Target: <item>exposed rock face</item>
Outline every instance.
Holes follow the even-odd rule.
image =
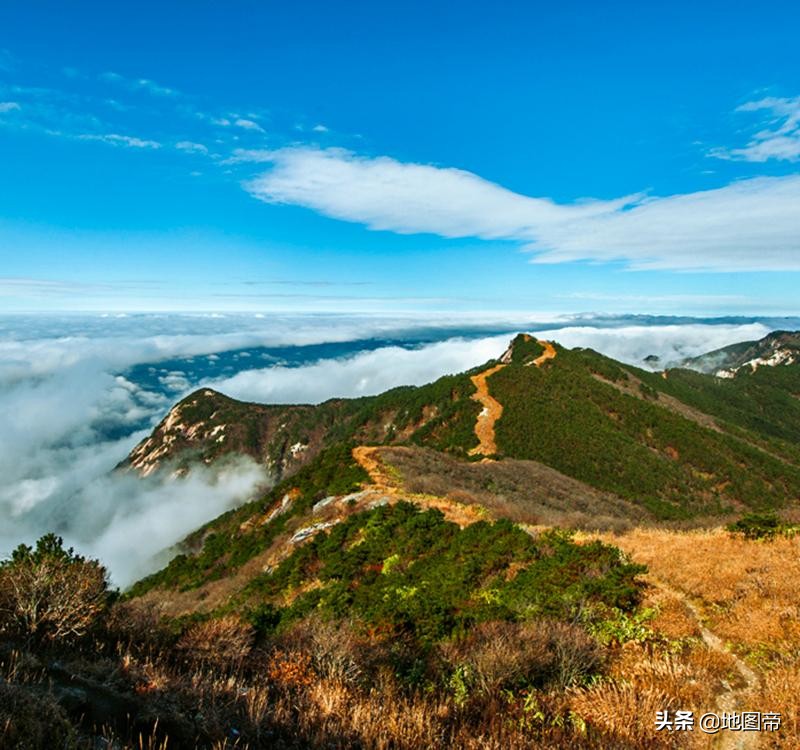
[[[735,377],[739,372],[754,372],[760,367],[771,367],[793,364],[800,361],[800,332],[776,331],[757,341],[745,342],[722,348],[683,362],[685,367],[726,379]]]
[[[167,467],[180,474],[185,473],[192,462],[200,461],[208,465],[227,454],[246,455],[263,464],[278,478],[298,468],[315,456],[321,445],[325,431],[313,424],[303,427],[304,418],[315,408],[310,406],[270,406],[240,402],[209,389],[202,389],[192,394],[172,408],[150,436],[137,445],[119,468],[135,470],[144,477]]]

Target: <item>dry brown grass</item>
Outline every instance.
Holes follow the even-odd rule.
[[[191,661],[221,668],[228,668],[238,666],[247,658],[253,645],[255,635],[252,627],[242,622],[238,616],[230,615],[225,617],[200,623],[190,628],[177,643],[177,650]]]
[[[682,532],[639,528],[605,539],[625,550],[634,561],[648,565],[651,586],[646,603],[659,610],[651,625],[660,634],[683,645],[676,656],[678,663],[664,673],[653,659],[630,663],[620,660],[615,666],[632,685],[641,679],[639,673],[657,670],[650,682],[662,688],[685,709],[778,712],[782,714],[781,731],[758,734],[760,747],[799,748],[800,740],[800,538],[779,537],[771,541],[750,541],[720,529]],[[720,640],[716,648],[696,638],[703,625],[707,630],[702,634],[708,642],[716,635]],[[737,653],[753,671],[737,660]]]
[[[656,588],[651,588],[647,593],[644,602],[644,606],[654,608],[657,613],[651,624],[654,630],[670,640],[677,640],[691,638],[699,638],[701,634],[700,626],[682,598],[674,592]]]
[[[688,746],[689,737],[672,733],[659,733],[654,730],[654,722],[657,711],[674,709],[680,707],[674,697],[660,687],[618,683],[604,683],[596,687],[576,693],[571,702],[573,711],[589,724],[590,730],[602,732],[607,747],[640,748],[644,750],[656,750]]]
[[[763,712],[779,711],[782,715],[782,726],[779,732],[765,734],[763,747],[795,749],[800,745],[800,665],[794,663],[774,667],[766,672],[753,709]]]
[[[465,504],[479,503],[495,516],[507,518],[515,522],[565,526],[590,529],[624,530],[649,519],[650,515],[639,506],[593,488],[535,461],[508,459],[497,461],[467,463],[454,457],[429,449],[405,446],[387,446],[370,449],[384,466],[394,467],[401,477],[402,489],[407,493],[453,498]]]
[[[752,655],[757,666],[759,656],[800,654],[800,538],[780,538],[767,542],[749,541],[722,530],[679,532],[651,529],[636,529],[607,539],[629,553],[635,561],[646,564],[655,583],[662,583],[688,596],[699,605],[709,628],[740,652]]]

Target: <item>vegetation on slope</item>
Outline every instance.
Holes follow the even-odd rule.
[[[27,750],[57,746],[76,750],[108,743],[120,748],[149,747],[396,747],[409,749],[423,746],[484,747],[488,742],[512,748],[555,747],[601,747],[602,732],[595,736],[582,721],[569,722],[569,690],[584,689],[605,672],[609,646],[592,633],[616,628],[620,617],[635,616],[643,567],[626,562],[617,549],[599,542],[576,545],[567,534],[553,531],[535,540],[508,522],[478,523],[463,530],[444,521],[440,514],[401,503],[352,516],[349,522],[314,540],[248,593],[263,598],[269,582],[280,587],[312,576],[326,580],[324,597],[314,603],[301,595],[268,624],[265,607],[254,613],[257,629],[235,615],[222,613],[201,621],[166,622],[134,600],[109,608],[107,595],[79,631],[57,627],[47,641],[27,639],[19,630],[4,597],[0,602],[0,746]],[[54,558],[87,583],[102,567],[62,549],[59,540],[47,537],[33,551],[23,547],[0,571],[1,592],[34,593]],[[58,599],[58,592],[49,591],[42,604]],[[321,701],[325,703],[327,719],[319,724]],[[380,727],[380,717],[391,715],[391,726]],[[29,566],[34,575],[26,576],[19,563]]]
[[[230,574],[250,559],[267,548],[284,529],[289,518],[309,512],[313,504],[329,494],[345,494],[358,490],[368,476],[352,457],[352,444],[343,442],[334,444],[291,478],[281,483],[265,496],[226,513],[197,530],[183,543],[186,548],[197,548],[196,553],[186,551],[174,557],[166,567],[134,584],[126,595],[139,596],[154,588],[190,589]],[[255,515],[262,514],[287,494],[291,495],[292,501],[285,512],[268,522],[243,530],[242,525]]]
[[[723,379],[684,369],[668,370],[666,379],[657,374],[635,371],[636,375],[655,390],[671,395],[683,402],[730,424],[765,437],[794,444],[794,458],[800,454],[795,450],[800,438],[800,364],[771,367],[759,367],[754,373],[747,369],[741,371],[735,378]],[[786,446],[773,441],[773,446],[782,453],[786,453]]]
[[[313,557],[329,575],[334,584],[353,574],[352,594],[345,593],[342,614],[322,605],[303,618],[285,618],[258,631],[234,614],[180,623],[161,621],[157,610],[137,600],[102,607],[79,635],[27,640],[0,606],[0,746],[16,750],[79,750],[112,745],[121,749],[184,747],[299,749],[311,747],[414,750],[427,747],[575,750],[711,747],[717,738],[695,733],[656,732],[653,717],[666,706],[695,712],[748,711],[781,712],[781,730],[760,734],[764,747],[795,748],[800,736],[798,653],[800,634],[789,612],[797,600],[797,537],[755,541],[721,531],[679,533],[649,529],[612,537],[637,560],[647,561],[655,575],[638,605],[641,589],[618,549],[584,537],[577,542],[556,531],[532,539],[506,524],[480,524],[457,532],[430,514],[399,506],[355,518],[350,535],[320,539]],[[501,590],[498,596],[472,597],[489,619],[462,618],[461,606],[445,619],[437,602],[455,601],[450,592],[470,593],[458,572],[425,592],[434,596],[434,610],[393,606],[391,592],[408,591],[413,564],[400,553],[417,552],[421,571],[437,577],[436,556],[473,569],[478,591]],[[61,550],[55,539],[20,554],[35,572],[53,555],[81,574],[101,566]],[[376,570],[353,557],[363,536],[356,530],[373,532],[395,550]],[[39,577],[25,578],[9,561],[0,567],[0,579],[13,575],[14,590],[24,591]],[[567,595],[563,602],[554,593],[561,578]],[[744,659],[756,675],[742,677]],[[502,609],[508,601],[523,605]]]
[[[436,510],[421,511],[412,504],[401,502],[354,515],[296,550],[273,571],[254,578],[244,593],[244,602],[256,602],[254,620],[262,623],[266,612],[271,623],[281,626],[313,611],[328,617],[356,617],[371,626],[395,634],[411,635],[426,644],[466,631],[478,622],[493,620],[515,620],[547,617],[570,621],[584,617],[595,607],[629,610],[637,603],[639,591],[634,577],[644,570],[623,560],[615,548],[596,543],[577,546],[565,532],[550,532],[535,539],[508,521],[478,522],[461,529]],[[280,604],[289,598],[293,601],[287,607]]]
[[[661,518],[679,518],[730,511],[735,507],[774,508],[800,496],[800,469],[733,435],[712,430],[662,406],[643,392],[639,398],[613,385],[627,382],[628,374],[622,366],[591,351],[560,350],[557,359],[543,368],[510,366],[494,374],[489,381],[493,394],[504,406],[503,416],[496,426],[498,448],[504,455],[541,461],[570,476],[643,505]],[[645,384],[654,390],[658,384],[655,379]]]

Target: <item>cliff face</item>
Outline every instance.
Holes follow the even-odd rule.
[[[316,455],[327,433],[324,427],[307,418],[314,416],[315,406],[270,406],[236,401],[210,389],[201,389],[175,405],[149,436],[135,447],[120,468],[126,468],[147,476],[163,468],[184,473],[195,461],[210,464],[230,454],[246,455],[263,464],[278,478],[294,471]]]
[[[710,352],[687,361],[684,366],[709,374],[724,378],[732,378],[742,371],[752,373],[760,367],[771,367],[794,364],[800,362],[800,332],[776,331],[757,341],[744,342]]]

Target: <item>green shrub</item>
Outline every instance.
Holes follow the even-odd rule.
[[[474,523],[462,529],[435,510],[422,511],[410,503],[402,502],[355,514],[296,550],[273,571],[254,578],[242,594],[242,603],[253,602],[257,614],[268,603],[268,628],[280,616],[279,630],[315,611],[328,618],[353,618],[385,632],[409,635],[424,645],[468,631],[477,623],[490,620],[574,619],[597,603],[627,611],[637,607],[640,591],[638,576],[645,568],[628,563],[617,549],[599,542],[577,545],[566,532],[547,532],[536,539],[507,520]],[[290,606],[280,606],[286,597],[312,580],[319,583],[314,589],[296,596]]]
[[[746,539],[755,540],[764,539],[768,540],[772,539],[780,533],[784,533],[789,528],[781,522],[777,514],[771,512],[757,513],[747,513],[736,521],[730,524],[725,528],[732,533],[743,535]]]

